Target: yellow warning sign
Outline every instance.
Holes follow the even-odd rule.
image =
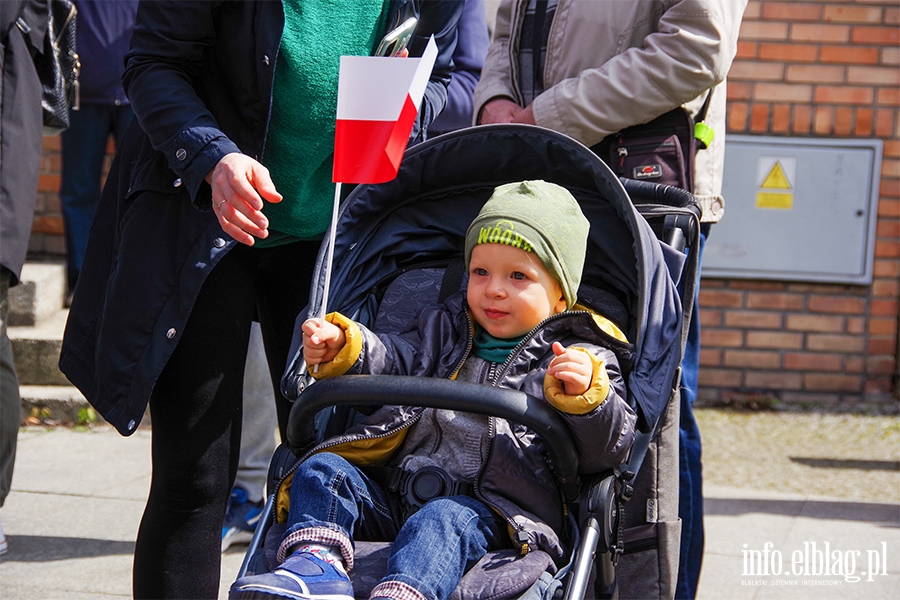
[[[777,189],[788,190],[792,188],[792,187],[779,161],[775,163],[771,170],[764,180],[760,187],[766,189]]]
[[[793,161],[789,161],[785,168],[783,164],[784,159],[766,158],[767,165],[760,164],[761,171],[766,174],[757,190],[756,199],[756,208],[789,210],[793,208],[794,195],[792,192],[793,188],[791,181],[795,173],[795,165]]]

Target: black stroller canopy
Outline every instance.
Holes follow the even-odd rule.
[[[357,186],[342,204],[337,225],[332,277],[327,309],[365,320],[368,298],[378,282],[406,266],[462,256],[466,229],[496,186],[514,181],[541,179],[565,186],[575,196],[592,225],[582,284],[612,290],[622,300],[631,317],[625,333],[636,346],[635,367],[628,379],[629,401],[640,410],[642,430],[653,426],[666,405],[680,358],[681,322],[681,301],[660,244],[645,220],[634,208],[619,179],[588,148],[563,135],[541,128],[523,125],[494,125],[469,128],[435,138],[408,150],[397,177],[388,183]],[[299,326],[307,313],[299,316],[283,388],[290,398],[292,381],[303,363]],[[326,246],[323,242],[315,272],[308,314],[317,314],[324,286]]]

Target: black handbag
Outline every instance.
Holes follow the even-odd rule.
[[[78,110],[78,77],[80,69],[79,57],[76,51],[76,8],[71,0],[50,0],[50,12],[48,28],[43,54],[36,57],[35,65],[42,87],[41,101],[43,117],[43,132],[45,136],[55,135],[68,128],[70,121],[70,110]]]
[[[707,147],[712,138],[712,130],[702,123],[706,115],[711,95],[710,91],[695,121],[683,107],[677,107],[647,123],[630,127],[609,136],[591,148],[619,177],[673,186],[694,192],[694,163],[697,150]]]

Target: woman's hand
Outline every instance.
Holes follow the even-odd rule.
[[[561,343],[555,341],[552,345],[552,350],[556,356],[551,362],[548,369],[548,374],[553,375],[561,382],[565,394],[574,396],[586,393],[590,387],[593,375],[593,366],[590,356],[585,352],[572,347],[564,348]]]
[[[224,156],[207,176],[206,180],[212,188],[212,207],[224,232],[239,242],[251,246],[254,242],[254,236],[258,238],[267,238],[268,220],[262,212],[263,200],[275,203],[282,201],[282,197],[277,191],[266,168],[257,161],[246,155],[239,153],[231,153]]]
[[[347,341],[343,329],[327,321],[317,318],[306,319],[302,326],[303,336],[303,355],[308,366],[332,361],[344,346]]]

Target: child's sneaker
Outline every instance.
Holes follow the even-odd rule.
[[[235,487],[232,491],[222,530],[222,544],[221,551],[223,552],[232,545],[250,543],[263,509],[263,501],[256,503],[250,502],[246,491],[240,487]]]
[[[280,566],[270,573],[244,577],[234,582],[229,593],[229,600],[248,600],[266,598],[288,598],[294,600],[354,600],[353,588],[348,576],[339,564],[333,565],[312,554],[305,552],[297,552],[286,559]]]

